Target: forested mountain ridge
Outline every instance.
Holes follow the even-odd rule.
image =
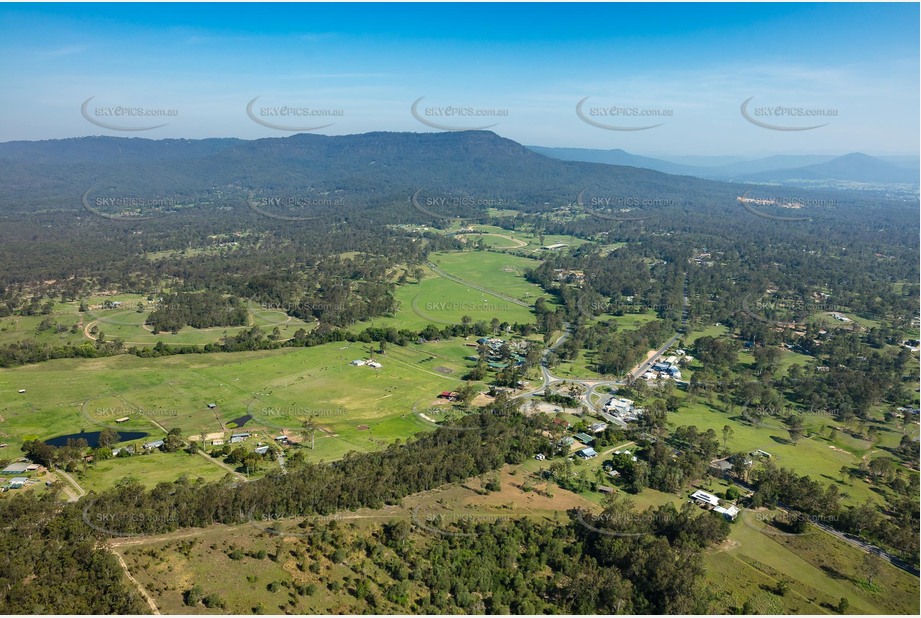
[[[138,138],[95,137],[0,144],[0,203],[15,200],[23,207],[38,194],[64,200],[79,208],[76,197],[92,187],[109,187],[141,193],[191,197],[212,189],[231,190],[297,191],[301,195],[339,192],[350,203],[376,205],[405,200],[418,188],[457,193],[473,193],[510,198],[513,206],[539,211],[548,199],[574,201],[578,192],[584,189],[604,191],[624,196],[655,193],[658,198],[679,199],[687,193],[705,192],[733,198],[740,192],[726,184],[689,178],[678,178],[650,170],[620,166],[562,161],[542,156],[513,141],[485,130],[453,133],[397,133],[379,132],[335,137],[307,134],[247,141],[231,139],[188,140],[149,140]]]

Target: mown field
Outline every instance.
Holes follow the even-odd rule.
[[[482,321],[488,323],[494,318],[510,324],[534,322],[534,315],[530,309],[511,302],[491,292],[518,299],[530,305],[541,295],[550,300],[539,286],[526,282],[523,277],[524,269],[538,266],[539,262],[527,258],[491,252],[460,252],[435,254],[430,259],[447,273],[486,289],[482,291],[440,276],[428,268],[424,268],[425,276],[419,284],[411,282],[396,289],[395,296],[399,308],[393,316],[377,318],[353,325],[350,330],[357,333],[369,326],[421,330],[431,323],[439,327],[460,324],[465,315],[475,322]]]
[[[164,436],[164,430],[180,427],[184,436],[233,430],[239,417],[252,416],[243,428],[259,435],[255,439],[268,439],[284,430],[296,433],[305,418],[313,418],[318,426],[314,449],[306,451],[311,459],[335,459],[352,450],[374,450],[434,426],[418,415],[437,401],[437,393],[456,388],[472,363],[463,359],[473,351],[461,340],[387,347],[385,354],[374,353],[377,345],[334,343],[316,347],[242,353],[185,355],[148,359],[127,355],[92,360],[64,359],[0,371],[0,437],[11,453],[18,452],[23,440],[48,439],[65,434],[109,428],[147,433],[152,440]],[[351,361],[370,358],[371,354],[384,366],[380,369],[350,365]],[[176,478],[185,467],[164,466]],[[131,458],[113,460],[114,469]],[[119,424],[114,420],[127,416],[129,420]],[[87,481],[95,485],[94,474]]]
[[[487,247],[495,250],[506,251],[522,255],[538,257],[547,251],[541,247],[564,243],[568,247],[577,247],[589,241],[571,236],[549,234],[544,236],[542,245],[540,236],[530,231],[520,230],[509,230],[495,226],[475,224],[465,227],[476,232],[458,235],[472,245],[480,242]],[[458,223],[447,230],[450,232],[458,232],[462,227]]]
[[[166,332],[155,334],[145,323],[150,311],[138,312],[134,309],[93,309],[85,314],[86,327],[90,329],[95,327],[104,334],[108,340],[119,338],[125,341],[125,345],[152,346],[162,341],[167,344],[183,345],[215,343],[226,337],[231,337],[253,326],[258,326],[269,334],[278,327],[280,340],[290,339],[299,328],[310,332],[316,325],[287,315],[282,310],[261,308],[257,303],[248,303],[249,317],[247,326],[229,327],[219,327],[199,329],[186,326],[176,333]],[[93,338],[97,337],[89,331],[88,336]]]
[[[233,336],[250,327],[258,326],[270,334],[277,326],[281,340],[291,338],[298,329],[312,330],[316,324],[312,322],[306,322],[287,315],[281,310],[263,307],[256,303],[248,303],[249,317],[247,326],[200,329],[185,327],[175,334],[166,332],[155,335],[144,323],[155,307],[144,295],[132,294],[110,295],[86,298],[89,311],[79,312],[80,302],[56,303],[50,315],[24,316],[8,316],[0,319],[0,346],[29,339],[54,346],[77,345],[97,338],[100,332],[110,341],[116,338],[122,339],[127,346],[152,346],[160,342],[173,345],[200,345],[219,342],[224,337]],[[101,306],[107,301],[124,303],[120,308],[107,310]],[[38,329],[42,322],[47,318],[53,323],[50,329]],[[142,312],[137,311],[138,302],[144,306]]]

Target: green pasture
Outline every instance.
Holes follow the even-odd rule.
[[[243,426],[266,439],[284,429],[297,430],[305,418],[313,418],[320,429],[316,433],[316,448],[308,453],[314,459],[338,458],[351,450],[372,450],[433,426],[412,412],[414,407],[421,410],[435,402],[440,391],[457,388],[471,363],[462,359],[474,349],[463,346],[463,339],[435,343],[388,347],[385,354],[374,353],[377,345],[334,343],[316,347],[242,353],[185,355],[148,359],[127,355],[98,359],[64,359],[0,371],[0,436],[15,451],[26,439],[47,439],[63,434],[108,428],[143,431],[158,438],[166,428],[180,427],[185,435],[235,430],[231,421],[250,414],[253,418]],[[372,354],[384,367],[352,366],[350,361],[368,359]],[[130,417],[126,423],[115,423],[115,418]],[[216,409],[208,409],[207,403],[217,403]]]

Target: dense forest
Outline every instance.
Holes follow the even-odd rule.
[[[199,293],[181,293],[167,295],[147,318],[146,322],[155,334],[166,331],[175,333],[187,325],[196,328],[207,328],[225,326],[243,326],[247,324],[248,316],[247,309],[240,299],[232,296],[226,299],[211,290]]]

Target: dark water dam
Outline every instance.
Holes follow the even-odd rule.
[[[243,427],[247,423],[254,417],[248,414],[243,416],[241,416],[229,422],[236,425],[236,427]]]
[[[100,431],[89,432],[75,433],[58,436],[44,441],[51,446],[60,447],[66,446],[69,439],[85,439],[90,447],[95,448],[99,446],[99,441]],[[121,442],[130,441],[140,439],[148,436],[149,434],[145,432],[131,431],[117,431]]]

